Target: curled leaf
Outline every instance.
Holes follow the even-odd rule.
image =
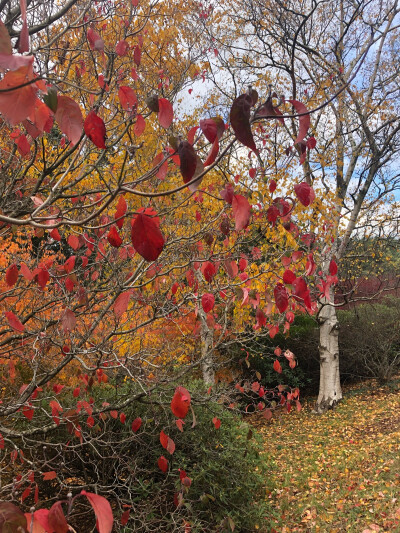
[[[297,137],[294,143],[300,143],[305,137],[308,131],[310,124],[310,115],[308,110],[306,106],[301,102],[292,99],[287,101],[293,105],[297,113],[302,115],[298,117],[299,119],[299,128]]]
[[[254,140],[250,124],[250,110],[253,102],[252,97],[247,94],[243,94],[234,100],[230,113],[230,121],[236,137],[238,141],[255,152],[258,153]]]
[[[188,390],[182,386],[178,386],[175,391],[174,395],[171,402],[171,411],[176,417],[180,419],[184,419],[189,411],[191,398]]]

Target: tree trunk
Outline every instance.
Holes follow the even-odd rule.
[[[315,408],[315,412],[320,413],[332,408],[342,399],[342,394],[340,382],[339,363],[339,345],[338,341],[339,333],[339,325],[335,307],[325,301],[319,315],[320,331],[320,343],[319,347],[320,357],[320,380],[319,393]],[[332,290],[332,302],[334,296]]]

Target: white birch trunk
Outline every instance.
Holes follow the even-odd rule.
[[[339,325],[336,312],[336,308],[325,301],[323,306],[319,314],[320,334],[320,342],[319,346],[320,358],[320,378],[319,393],[315,408],[315,412],[320,413],[332,408],[342,399],[342,392],[340,383],[339,362],[339,345],[338,341],[339,335]],[[333,302],[334,295],[332,291],[331,297]]]

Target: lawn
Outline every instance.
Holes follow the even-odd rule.
[[[267,498],[272,507],[265,533],[318,532],[335,533],[344,532],[367,533],[375,531],[386,532],[400,532],[400,390],[397,386],[390,389],[370,385],[347,391],[345,398],[336,409],[322,416],[312,414],[312,402],[306,403],[300,413],[281,414],[260,429],[264,437],[267,460],[271,465],[271,475],[267,482]]]

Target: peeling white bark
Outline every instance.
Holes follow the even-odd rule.
[[[336,308],[332,306],[326,301],[319,314],[320,330],[320,344],[319,348],[320,354],[320,378],[319,393],[315,408],[316,413],[321,413],[334,407],[342,398],[342,392],[340,383],[339,362],[339,345],[338,341],[339,331],[339,325],[336,312]]]

